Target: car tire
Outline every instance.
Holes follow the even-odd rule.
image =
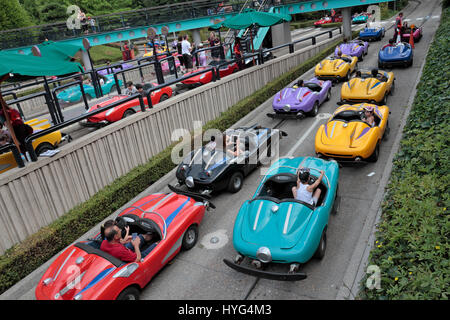
[[[387,141],[389,136],[390,130],[389,124],[389,120],[387,120],[385,131],[384,131],[382,139],[385,141]]]
[[[166,94],[162,94],[164,95],[161,95],[159,102],[161,102],[166,100],[170,97]]]
[[[199,230],[198,232],[198,227],[196,224],[192,224],[185,232],[182,241],[182,250],[186,251],[191,249],[194,247],[198,240]]]
[[[326,228],[325,228],[322,233],[320,241],[317,249],[315,253],[314,254],[314,258],[319,259],[319,260],[323,258],[325,254],[326,248]]]
[[[125,111],[122,117],[123,118],[125,118],[131,115],[135,114],[135,111],[131,109],[129,109]]]
[[[391,95],[393,95],[395,91],[395,79],[392,83],[389,93]]]
[[[331,98],[331,88],[330,88],[327,93],[325,101],[329,101]]]
[[[378,160],[380,151],[380,144],[378,141],[377,144],[372,154],[368,159],[368,161],[372,162],[376,162]]]
[[[47,142],[44,142],[37,146],[37,148],[35,150],[36,155],[38,156],[43,153],[50,150],[54,150],[54,146]]]
[[[309,113],[310,116],[314,117],[318,114],[319,110],[319,105],[318,101],[316,101],[313,106],[313,107]]]
[[[138,288],[134,287],[129,287],[125,289],[119,294],[119,295],[116,300],[139,300],[140,292],[140,291]]]
[[[227,188],[229,192],[234,193],[238,192],[242,187],[243,183],[243,174],[240,172],[235,172],[230,178],[228,184],[228,188]]]

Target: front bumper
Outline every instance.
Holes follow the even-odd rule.
[[[304,273],[295,272],[293,273],[285,273],[271,272],[248,267],[235,263],[227,259],[223,259],[223,261],[226,265],[235,270],[242,273],[257,277],[271,280],[286,281],[297,281],[306,279],[307,275]]]
[[[80,120],[79,124],[84,127],[91,127],[98,128],[103,127],[109,124],[109,121],[105,120],[97,122],[91,122],[86,119],[81,121]]]
[[[297,111],[299,112],[294,111],[292,112],[279,112],[267,113],[267,116],[273,119],[302,119],[306,117],[306,114],[302,111]]]

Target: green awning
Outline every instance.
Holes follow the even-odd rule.
[[[84,72],[83,67],[79,63],[58,59],[48,60],[43,58],[30,55],[26,55],[15,53],[0,51],[0,76],[10,73],[28,76],[56,76],[79,72]]]
[[[292,19],[290,15],[273,13],[256,11],[252,9],[246,9],[241,13],[236,15],[221,22],[210,27],[212,29],[218,29],[223,26],[228,28],[235,29],[244,29],[248,28],[252,26],[267,27],[279,24],[284,22],[288,22]]]
[[[61,42],[46,41],[38,45],[37,46],[39,50],[42,57],[46,59],[71,60],[77,52],[83,49],[83,47],[67,43]],[[33,56],[33,53],[29,54]]]

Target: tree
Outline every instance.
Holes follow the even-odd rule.
[[[19,28],[28,26],[32,25],[32,21],[29,15],[19,2],[18,0],[0,0],[0,30],[5,30]]]

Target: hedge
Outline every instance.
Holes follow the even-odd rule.
[[[429,51],[411,110],[405,125],[399,151],[394,158],[392,172],[382,205],[382,214],[375,236],[376,240],[369,257],[369,265],[377,265],[381,273],[380,289],[370,289],[366,287],[367,276],[362,280],[359,298],[372,300],[377,299],[421,299],[432,300],[449,298],[450,276],[449,251],[450,226],[449,213],[450,168],[449,161],[450,155],[449,144],[450,100],[448,88],[450,87],[450,66],[448,62],[450,58],[450,7],[443,11],[441,22]]]
[[[110,185],[101,190],[85,202],[73,208],[57,220],[48,226],[43,228],[22,242],[7,250],[4,255],[0,257],[0,294],[4,292],[66,247],[146,189],[156,181],[172,170],[176,165],[171,162],[171,152],[177,141],[157,155],[151,158],[148,163],[138,166],[125,175],[117,179]],[[336,41],[325,50],[269,83],[264,87],[231,107],[217,118],[205,124],[202,128],[203,132],[213,128],[224,131],[267,100],[277,92],[299,77],[327,56],[334,52],[335,47],[342,41]]]

